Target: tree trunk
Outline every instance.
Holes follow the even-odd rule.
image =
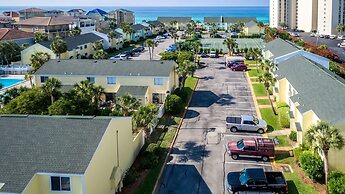
[[[152,49],[151,56],[152,54],[151,59],[152,61],[154,54],[154,47],[152,47]]]
[[[324,164],[325,180],[326,190],[326,194],[328,194],[328,175],[329,171],[328,160],[328,150],[324,150],[322,151],[323,153],[324,159],[323,157]]]
[[[55,96],[51,95],[51,104],[55,103],[54,102],[54,97]]]
[[[152,48],[148,47],[149,53],[149,57],[151,61],[151,49]]]

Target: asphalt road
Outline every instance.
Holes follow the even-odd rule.
[[[160,56],[159,55],[160,53],[165,51],[170,45],[174,44],[174,40],[170,38],[166,39],[163,39],[162,42],[158,43],[156,47],[155,46],[153,56],[153,60],[160,60]],[[145,47],[145,48],[144,52],[141,53],[137,56],[131,58],[131,60],[150,60],[149,52],[148,47]]]
[[[334,39],[329,39],[321,38],[311,37],[310,34],[312,33],[298,33],[300,34],[300,38],[307,42],[311,42],[316,45],[327,45],[329,49],[333,51],[333,52],[337,54],[342,61],[345,61],[345,51],[344,49],[337,46],[338,43],[342,42],[342,40]]]
[[[181,128],[159,185],[158,190],[159,194],[177,193],[202,194],[216,193],[217,194],[226,193],[225,182],[225,176],[230,171],[239,171],[246,167],[263,167],[268,170],[272,169],[269,162],[265,163],[258,159],[241,158],[235,161],[226,153],[225,145],[229,141],[238,140],[244,137],[256,137],[260,134],[243,132],[237,133],[230,133],[225,126],[225,120],[226,116],[237,116],[243,114],[255,115],[256,113],[249,86],[246,80],[244,72],[232,72],[227,68],[224,67],[225,58],[211,59],[207,58],[202,60],[207,64],[205,68],[197,70],[196,75],[201,78],[194,94],[189,108]]]

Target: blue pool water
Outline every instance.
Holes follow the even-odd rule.
[[[14,79],[0,78],[0,83],[2,84],[3,88],[6,88],[21,82],[25,80],[21,79]]]

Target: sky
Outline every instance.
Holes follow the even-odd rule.
[[[0,0],[0,9],[2,5],[3,6],[23,6],[27,7],[34,6],[60,6],[58,7],[65,6],[83,6],[81,7],[90,6],[111,6],[113,7],[124,6],[128,7],[133,6],[138,6],[136,7],[143,6],[268,6],[270,0],[9,0]]]

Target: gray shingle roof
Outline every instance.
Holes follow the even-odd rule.
[[[138,31],[146,28],[146,27],[140,24],[135,24],[130,27],[135,31]]]
[[[163,23],[170,23],[172,21],[177,21],[179,23],[189,23],[192,19],[192,17],[158,17],[157,20]]]
[[[106,130],[111,119],[110,117],[86,117],[80,118],[50,116],[0,115],[0,127],[1,131],[0,142],[0,183],[5,183],[0,192],[21,193],[29,182],[35,173],[41,172],[52,173],[83,174],[87,168],[91,160],[102,137]]]
[[[204,17],[204,23],[222,23],[222,17]]]
[[[245,22],[245,27],[250,27],[257,26],[257,23],[255,21],[251,21],[246,23]]]
[[[321,66],[310,61],[302,56],[298,55],[279,63],[278,68],[274,73],[278,75],[278,79],[285,78],[288,80],[298,93],[298,94],[291,97],[291,100],[300,104],[297,108],[303,113],[312,109],[320,119],[330,122],[334,122],[345,118],[345,103],[344,99],[345,93],[345,83],[343,79]]]
[[[70,60],[51,60],[44,64],[41,68],[36,71],[35,75],[94,75],[117,76],[155,76],[168,77],[170,73],[174,68],[176,64],[174,61],[154,61],[144,60],[122,61],[100,60],[78,59],[72,59]]]
[[[161,24],[163,24],[157,20],[153,20],[155,21],[149,21],[146,23],[154,25],[156,27],[160,25]]]
[[[290,53],[299,50],[298,48],[291,43],[283,40],[279,38],[277,38],[265,44],[265,46],[264,50],[269,50],[274,56],[274,58],[282,56]]]
[[[144,97],[148,89],[148,86],[123,86],[121,85],[119,89],[116,93],[116,96],[122,96],[128,94],[130,94],[137,97]]]
[[[78,46],[83,45],[89,43],[93,43],[102,39],[103,38],[93,33],[85,33],[87,34],[82,34],[78,36],[72,37],[63,38],[63,39],[67,44],[67,50],[70,51],[77,48]],[[50,45],[51,45],[53,41],[48,41],[44,42],[38,43],[45,47],[49,49],[50,49]]]
[[[242,22],[246,23],[252,21],[256,21],[256,18],[254,17],[223,17],[223,22],[226,23],[233,23]]]

